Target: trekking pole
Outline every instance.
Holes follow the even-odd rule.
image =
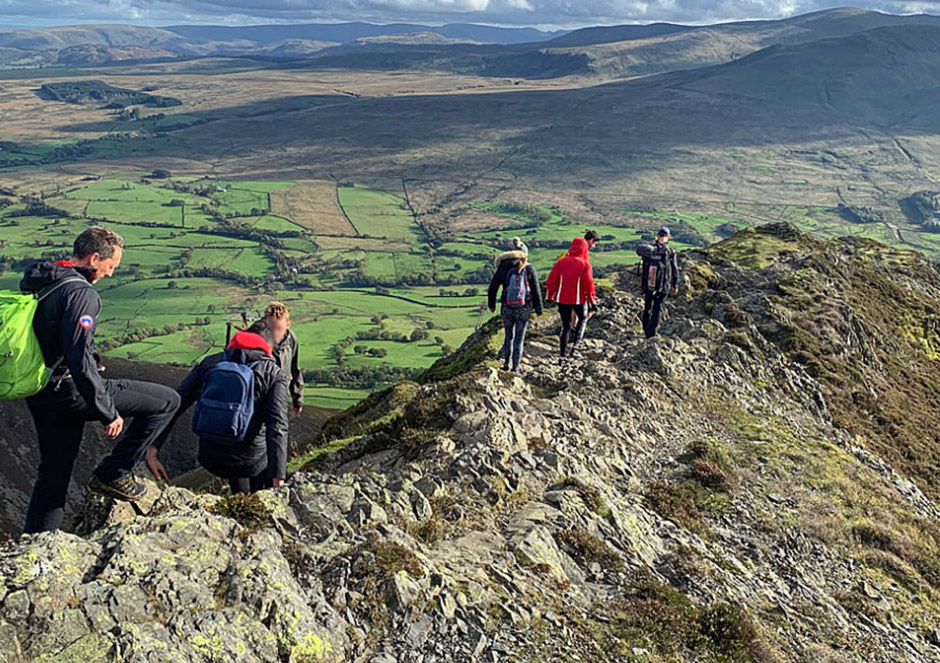
[[[233,326],[231,321],[227,321],[226,324],[227,329],[226,334],[226,339],[225,346],[227,347],[231,340],[232,330],[232,326]]]

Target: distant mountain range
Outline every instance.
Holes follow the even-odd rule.
[[[358,22],[333,24],[265,25],[237,27],[189,25],[153,28],[118,25],[89,25],[0,31],[0,64],[23,66],[65,65],[70,66],[98,65],[114,61],[228,55],[249,55],[294,57],[309,54],[327,47],[363,40],[400,35],[413,44],[415,34],[440,36],[448,41],[493,44],[513,44],[542,41],[558,36],[564,32],[546,32],[531,28],[507,28],[469,24],[434,26],[411,24],[378,25]]]
[[[940,26],[940,17],[929,15],[900,16],[851,8],[840,8],[774,21],[757,21],[694,27],[659,23],[644,26],[632,25],[587,28],[568,33],[543,42],[505,45],[447,44],[365,43],[361,40],[322,50],[286,66],[292,67],[370,69],[421,69],[454,71],[459,73],[528,78],[551,78],[568,75],[598,75],[608,78],[625,78],[728,63],[771,46],[804,44],[828,38],[852,35],[879,28],[914,26]]]
[[[93,66],[122,61],[223,56],[242,56],[272,59],[271,66],[318,69],[329,68],[384,70],[440,70],[458,73],[521,78],[550,78],[573,75],[625,78],[728,63],[775,45],[795,45],[887,27],[940,26],[940,17],[929,15],[900,16],[848,7],[822,11],[786,19],[692,26],[663,23],[591,27],[569,32],[546,32],[530,28],[505,28],[468,24],[429,26],[413,24],[379,25],[360,23],[245,26],[172,26],[164,28],[141,28],[123,25],[69,26],[44,29],[0,31],[0,64],[19,66]]]

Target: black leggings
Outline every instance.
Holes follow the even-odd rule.
[[[560,352],[561,356],[565,356],[572,327],[572,313],[577,319],[577,323],[575,327],[575,337],[572,343],[573,346],[577,346],[582,340],[587,319],[586,312],[586,306],[582,304],[573,305],[559,304],[558,309],[562,324],[562,328],[560,336]]]
[[[252,477],[242,477],[229,479],[229,486],[233,494],[251,494],[272,487],[271,479],[269,478],[267,468],[261,473]]]
[[[652,338],[656,333],[660,317],[662,304],[666,296],[666,293],[659,294],[645,293],[645,305],[642,318],[643,327],[646,338]]]

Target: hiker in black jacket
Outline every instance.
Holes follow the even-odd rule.
[[[288,410],[289,400],[288,379],[272,356],[273,334],[263,318],[244,331],[235,334],[225,352],[212,355],[206,358],[190,372],[177,389],[181,402],[177,418],[199,400],[210,370],[218,363],[226,361],[250,365],[254,376],[254,412],[243,439],[233,444],[222,444],[201,438],[199,442],[198,461],[205,469],[216,476],[228,480],[233,493],[252,493],[266,488],[283,486],[285,480],[288,448]],[[171,427],[148,449],[146,458],[149,469],[157,480],[170,480],[158,457],[159,450],[165,442]]]
[[[273,335],[274,343],[272,350],[273,356],[290,380],[290,390],[291,402],[294,412],[299,415],[303,409],[304,386],[303,377],[299,367],[299,351],[297,338],[291,330],[290,311],[286,305],[278,301],[272,301],[264,311],[264,318],[269,326]]]
[[[503,370],[517,371],[523,354],[524,340],[531,313],[541,315],[543,311],[543,301],[537,276],[534,267],[527,263],[527,258],[521,257],[501,261],[488,287],[488,307],[491,312],[495,312],[497,292],[502,288],[500,296],[501,310],[500,314],[504,325],[505,337],[502,352],[504,358]]]
[[[642,257],[642,279],[641,284],[644,295],[645,303],[642,319],[643,327],[646,338],[654,337],[659,323],[662,304],[667,295],[676,295],[678,291],[678,277],[679,273],[676,252],[667,246],[672,234],[668,227],[663,226],[658,230],[655,245],[642,244],[637,249],[637,254]]]
[[[42,391],[26,400],[37,431],[39,447],[39,467],[27,513],[24,531],[30,533],[57,529],[61,524],[73,467],[79,451],[86,422],[100,422],[108,439],[116,439],[123,434],[110,453],[97,466],[88,487],[90,492],[128,501],[140,500],[146,488],[133,478],[132,470],[150,445],[170,422],[179,405],[179,398],[173,389],[143,381],[105,379],[101,376],[100,359],[93,337],[101,309],[101,300],[92,284],[113,274],[123,256],[123,240],[118,234],[101,227],[91,227],[75,239],[72,260],[34,263],[26,271],[20,285],[22,291],[36,293],[40,301],[32,324],[47,365],[52,368],[51,381]],[[125,429],[125,417],[133,420]]]

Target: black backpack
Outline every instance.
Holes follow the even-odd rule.
[[[654,245],[642,245],[637,248],[637,254],[642,257],[641,280],[641,285],[643,292],[655,295],[668,291],[671,284],[671,250],[664,244],[658,243]]]

